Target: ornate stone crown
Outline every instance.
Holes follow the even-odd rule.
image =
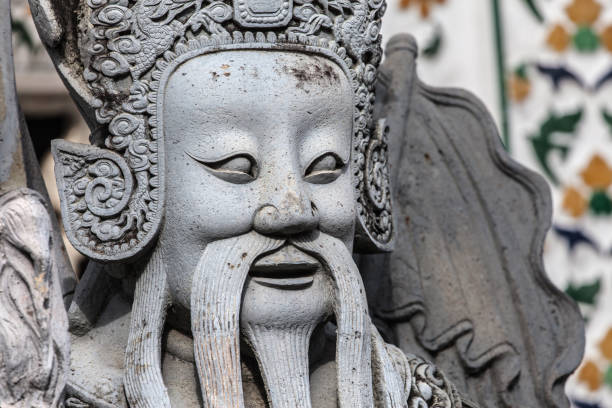
[[[135,257],[153,241],[163,216],[164,188],[163,129],[159,112],[165,80],[178,64],[197,55],[231,49],[255,49],[288,50],[320,54],[334,61],[342,68],[353,85],[355,108],[352,168],[358,200],[358,214],[356,248],[361,251],[387,251],[391,249],[393,230],[387,163],[386,131],[383,121],[373,125],[374,84],[378,65],[382,57],[380,26],[385,7],[384,0],[234,0],[205,2],[201,0],[86,0],[79,10],[79,43],[87,52],[81,56],[83,74],[93,98],[90,104],[95,110],[96,121],[100,126],[92,135],[92,147],[63,142],[53,143],[64,220],[68,237],[76,248],[90,258],[103,261],[123,260]]]

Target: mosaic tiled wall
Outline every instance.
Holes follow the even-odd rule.
[[[419,72],[429,83],[445,86],[460,86],[471,90],[483,99],[495,117],[513,157],[544,176],[550,183],[554,205],[553,225],[545,249],[545,261],[550,279],[579,303],[587,325],[587,347],[583,364],[568,383],[568,394],[577,408],[612,408],[612,0],[397,0],[389,6],[386,36],[401,31],[415,32],[422,52]]]
[[[504,0],[501,21],[504,27],[505,71],[508,77],[508,111],[510,148],[516,158],[541,172],[550,182],[553,195],[555,215],[545,254],[547,268],[552,279],[579,303],[587,324],[587,347],[584,361],[578,372],[569,381],[568,392],[578,407],[612,407],[612,296],[612,96],[612,1],[593,0],[546,1]],[[515,29],[521,21],[521,30]]]

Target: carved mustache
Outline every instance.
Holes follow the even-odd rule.
[[[252,264],[257,258],[276,250],[287,242],[318,259],[332,278],[336,292],[334,307],[337,324],[337,358],[338,396],[341,407],[373,407],[372,380],[370,361],[370,326],[364,288],[357,268],[350,253],[342,242],[319,231],[288,240],[272,238],[251,232],[241,236],[213,242],[207,246],[199,261],[193,280],[191,299],[192,329],[194,340],[194,353],[205,407],[218,408],[244,408],[240,359],[240,309],[243,287]]]

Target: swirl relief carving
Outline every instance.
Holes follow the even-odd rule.
[[[131,170],[138,159],[130,160],[132,155],[128,150],[128,161],[112,151],[95,147],[60,141],[55,141],[53,147],[53,151],[56,162],[56,170],[64,220],[69,239],[75,247],[92,258],[99,260],[123,259],[128,258],[138,251],[151,224],[147,219],[153,214],[148,206],[152,201],[148,194],[139,194],[138,187],[142,183],[133,176]],[[118,136],[112,139],[116,144],[121,142]],[[136,145],[131,142],[131,149]]]
[[[392,202],[389,179],[387,136],[389,129],[384,120],[380,120],[359,162],[364,186],[359,189],[361,193],[358,199],[363,211],[362,215],[365,227],[356,234],[368,234],[372,239],[356,241],[359,243],[368,242],[378,242],[378,247],[364,247],[362,243],[359,249],[362,251],[391,250],[394,233],[392,218]]]

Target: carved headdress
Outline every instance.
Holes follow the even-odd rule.
[[[393,233],[384,123],[373,124],[374,83],[381,58],[380,23],[386,6],[384,0],[234,0],[218,1],[188,0],[87,0],[75,3],[77,19],[72,24],[79,26],[76,32],[62,29],[61,17],[74,18],[64,10],[72,5],[45,6],[44,2],[33,2],[32,7],[42,35],[48,45],[60,72],[69,85],[94,130],[91,142],[100,149],[61,142],[54,145],[62,209],[68,236],[77,249],[94,260],[106,261],[123,260],[135,257],[153,241],[163,216],[164,198],[164,152],[160,110],[165,82],[174,68],[189,58],[208,53],[240,49],[289,50],[323,55],[338,64],[346,74],[354,89],[354,114],[352,168],[358,200],[357,249],[364,251],[390,250]],[[62,37],[67,37],[63,46],[57,47]]]

